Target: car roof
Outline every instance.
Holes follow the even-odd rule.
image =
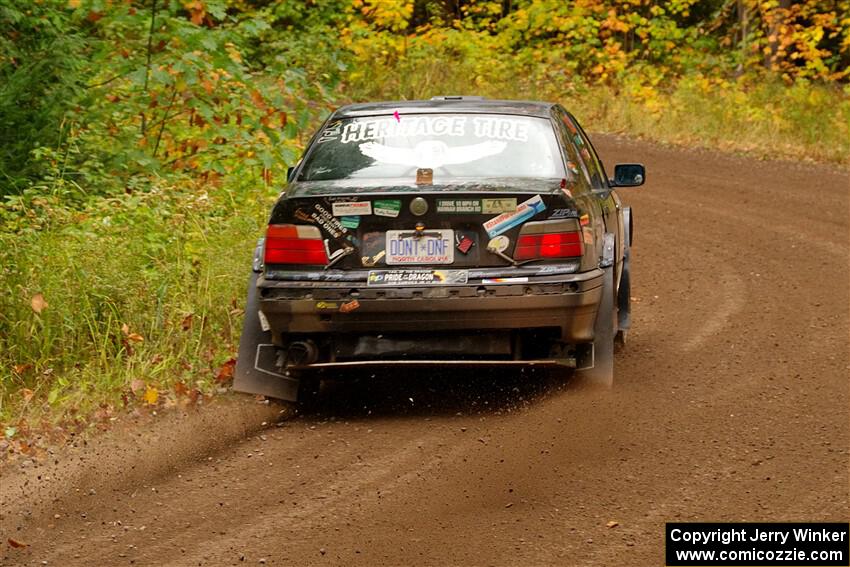
[[[396,111],[402,114],[406,113],[425,114],[456,113],[478,113],[523,115],[548,118],[554,103],[534,101],[500,100],[486,99],[482,97],[459,97],[435,97],[429,100],[397,101],[392,101],[352,104],[341,107],[333,114],[333,118],[349,118],[391,114]]]

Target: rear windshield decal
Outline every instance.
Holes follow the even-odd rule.
[[[450,146],[441,140],[419,142],[412,148],[393,147],[373,142],[366,142],[358,147],[361,153],[381,163],[432,169],[450,165],[469,163],[480,159],[502,153],[507,146],[506,142],[490,141],[464,146]]]
[[[296,181],[314,181],[356,179],[370,186],[381,184],[384,179],[404,180],[404,184],[410,183],[414,174],[419,183],[440,185],[479,178],[510,178],[559,179],[566,176],[553,126],[546,118],[503,114],[406,114],[397,118],[391,115],[343,118],[329,122],[309,149]],[[432,169],[432,180],[419,179],[418,170]]]
[[[335,122],[323,131],[321,140],[340,138],[341,143],[364,142],[379,139],[406,138],[417,136],[430,136],[435,137],[452,136],[459,137],[467,135],[467,130],[470,119],[465,116],[417,116],[408,118],[403,121],[388,117],[353,121],[340,128],[339,122]],[[471,119],[472,131],[475,137],[495,140],[528,142],[529,124],[523,120],[500,117],[475,117]]]

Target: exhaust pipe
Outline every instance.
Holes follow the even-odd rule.
[[[313,364],[318,360],[319,352],[317,345],[310,339],[301,341],[295,341],[291,343],[286,347],[283,368]]]

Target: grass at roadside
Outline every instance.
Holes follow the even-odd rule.
[[[740,152],[767,159],[793,159],[850,165],[850,96],[836,87],[798,84],[789,87],[774,83],[750,85],[696,78],[685,78],[669,89],[647,88],[619,95],[600,88],[589,89],[575,99],[575,113],[596,130],[620,133],[673,144]]]
[[[24,218],[39,219],[39,223],[17,233],[0,233],[0,423],[4,424],[0,437],[12,438],[45,416],[49,421],[86,415],[97,409],[103,417],[133,398],[152,406],[209,392],[217,386],[216,376],[223,370],[225,378],[238,341],[245,290],[252,251],[273,195],[258,179],[253,187],[214,187],[188,190],[165,186],[121,197],[95,200],[81,211],[62,208],[61,199],[45,196],[27,201],[31,213]]]

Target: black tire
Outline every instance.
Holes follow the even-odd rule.
[[[598,309],[594,329],[592,365],[575,371],[575,380],[579,385],[597,388],[612,388],[614,380],[614,342],[616,327],[616,311],[614,307],[614,267],[604,269],[602,296]]]
[[[631,319],[630,272],[630,263],[627,255],[623,262],[623,270],[621,276],[620,285],[618,290],[617,311],[617,331],[614,339],[616,347],[623,348],[626,344],[627,332],[630,327]]]

